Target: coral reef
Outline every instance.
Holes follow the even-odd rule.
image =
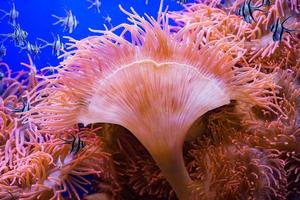
[[[220,1],[203,1],[184,5],[183,11],[171,12],[163,9],[163,0],[156,19],[147,15],[143,18],[133,10],[129,12],[119,7],[128,16],[130,23],[124,23],[109,30],[92,30],[100,35],[78,40],[71,38],[66,58],[59,66],[44,68],[38,73],[31,60],[29,64],[21,63],[30,70],[12,73],[6,64],[1,63],[0,90],[0,199],[40,199],[186,199],[196,200],[255,199],[266,199],[287,200],[300,198],[299,173],[300,164],[299,103],[300,31],[282,32],[278,40],[276,29],[268,27],[275,23],[280,24],[284,18],[289,29],[299,30],[299,2],[276,0],[263,4],[261,11],[253,14],[254,21],[250,23],[234,13],[245,1],[228,1],[225,5]],[[263,1],[252,1],[252,6],[259,6]]]
[[[62,199],[62,197],[75,198],[80,199],[79,191],[87,193],[86,185],[92,184],[87,176],[95,176],[95,179],[103,179],[109,175],[109,154],[103,152],[103,140],[95,134],[102,127],[94,127],[79,129],[77,125],[63,132],[54,132],[51,134],[46,134],[41,131],[37,125],[31,122],[21,123],[22,116],[22,112],[26,112],[27,103],[29,99],[28,94],[36,85],[39,81],[32,63],[23,65],[30,67],[30,72],[26,71],[21,71],[13,74],[6,64],[1,63],[4,69],[2,74],[1,83],[1,125],[0,168],[1,175],[0,180],[1,189],[0,190],[0,199],[18,199]],[[76,154],[69,153],[71,145],[66,145],[62,139],[70,137],[72,134],[79,135],[85,143],[86,147]]]

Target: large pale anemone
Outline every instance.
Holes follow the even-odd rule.
[[[68,58],[57,68],[59,72],[44,81],[50,84],[45,88],[31,94],[30,102],[35,105],[26,115],[27,119],[39,125],[42,132],[50,132],[65,129],[79,123],[87,124],[100,122],[120,125],[128,129],[145,146],[180,199],[189,199],[192,192],[189,186],[192,181],[185,167],[182,152],[182,146],[188,131],[194,121],[207,112],[224,105],[229,104],[231,100],[243,101],[249,105],[258,105],[275,112],[279,106],[275,104],[274,97],[275,87],[271,79],[256,68],[235,66],[236,62],[242,57],[243,52],[234,41],[229,42],[227,38],[214,42],[209,43],[204,46],[170,30],[169,21],[162,9],[162,1],[157,20],[146,15],[146,19],[140,16],[132,9],[132,14],[120,8],[127,14],[132,24],[123,23],[112,30],[97,31],[103,35],[90,37],[80,41],[70,40],[72,50],[68,53]],[[122,30],[120,35],[115,35],[114,30]],[[130,42],[124,38],[129,36]],[[41,85],[46,85],[42,81]]]

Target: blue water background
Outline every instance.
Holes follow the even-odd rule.
[[[127,16],[121,12],[118,6],[119,4],[129,11],[131,6],[140,14],[147,13],[148,15],[156,17],[160,2],[160,0],[148,0],[148,5],[144,4],[146,0],[101,0],[100,15],[97,11],[95,7],[88,9],[90,3],[85,0],[15,0],[14,2],[17,10],[19,11],[19,17],[16,22],[21,25],[21,28],[28,32],[28,41],[34,45],[37,38],[41,38],[49,42],[53,41],[52,32],[54,35],[59,34],[62,40],[62,36],[70,36],[76,39],[80,39],[97,34],[89,32],[88,28],[97,29],[104,29],[103,23],[110,26],[105,20],[104,17],[111,16],[111,24],[114,26],[127,21]],[[19,64],[22,62],[29,63],[26,50],[20,52],[20,48],[15,46],[13,39],[9,39],[4,42],[4,45],[7,49],[7,53],[2,59],[2,61],[8,64],[14,70],[27,70],[27,68]],[[65,10],[72,10],[72,13],[76,16],[79,23],[78,27],[70,35],[67,31],[63,32],[63,27],[59,25],[51,25],[58,20],[50,15],[54,14],[60,16],[66,16]],[[39,69],[50,65],[54,66],[58,65],[61,60],[57,59],[56,55],[52,55],[52,51],[51,47],[47,47],[41,50],[41,54],[36,57],[32,57],[37,68]],[[12,28],[8,23],[8,17],[7,17],[0,21],[0,34],[4,34],[13,32]],[[182,5],[178,4],[175,0],[164,0],[164,8],[168,5],[170,10],[178,10],[182,9]],[[11,9],[13,1],[7,0],[0,0],[0,9],[8,11]],[[4,37],[0,37],[0,41],[5,38]],[[69,40],[63,39],[63,43]],[[4,13],[0,13],[0,19],[3,14]],[[37,42],[43,44],[45,43]]]

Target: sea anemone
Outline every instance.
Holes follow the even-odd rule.
[[[0,199],[7,199],[17,198],[26,199],[60,199],[66,196],[75,199],[81,199],[80,191],[88,194],[87,185],[92,185],[87,176],[94,176],[94,179],[103,179],[109,175],[111,171],[109,165],[109,155],[103,151],[103,143],[101,137],[95,135],[101,127],[92,127],[81,129],[76,125],[63,132],[42,133],[37,125],[29,121],[22,124],[23,113],[31,109],[27,102],[29,101],[28,95],[34,87],[36,87],[39,80],[37,77],[37,72],[30,58],[30,64],[21,63],[22,65],[30,69],[30,72],[26,71],[22,71],[15,73],[11,71],[7,64],[1,62],[0,97],[0,184]],[[86,144],[85,148],[75,153],[70,153],[71,145],[65,144],[63,140],[68,138],[73,134],[79,135]]]
[[[108,154],[102,152],[102,143],[101,138],[96,136],[92,131],[82,131],[79,133],[86,143],[86,147],[75,155],[70,153],[70,145],[63,145],[63,141],[58,138],[53,138],[53,136],[40,134],[35,127],[30,124],[26,131],[21,127],[11,132],[11,137],[7,140],[3,157],[8,159],[1,161],[2,171],[0,181],[1,184],[10,184],[8,191],[14,191],[14,198],[31,199],[60,199],[64,196],[75,199],[80,199],[79,190],[85,193],[89,193],[85,186],[92,184],[87,178],[88,174],[99,178],[103,175],[109,173],[109,169],[105,166],[108,160]],[[64,134],[74,133],[77,131],[71,130]]]
[[[200,45],[206,36],[200,35],[197,41],[187,37],[182,37],[182,33],[170,29],[169,20],[162,8],[163,0],[161,3],[157,20],[146,15],[146,19],[140,16],[132,9],[132,14],[120,7],[122,11],[128,15],[132,24],[124,23],[110,30],[96,31],[103,35],[89,37],[80,41],[72,39],[67,59],[58,67],[58,74],[45,79],[41,85],[47,83],[47,87],[30,94],[30,102],[35,105],[30,111],[26,112],[26,121],[32,121],[40,127],[42,132],[62,131],[77,124],[105,123],[118,124],[128,129],[147,149],[174,190],[179,199],[187,199],[192,192],[190,186],[192,181],[185,167],[182,149],[183,144],[189,129],[198,118],[207,112],[224,105],[229,104],[231,100],[241,101],[250,106],[256,105],[276,113],[280,111],[275,94],[276,88],[271,76],[260,72],[258,67],[235,65],[242,58],[245,51],[240,45],[240,41],[232,40],[229,36],[219,40]],[[120,35],[116,35],[113,31],[122,30]]]
[[[113,155],[112,155],[115,165],[116,174],[118,174],[118,179],[123,188],[122,195],[123,198],[127,199],[135,197],[135,199],[175,199],[175,194],[171,187],[167,181],[162,174],[160,170],[151,156],[140,142],[127,130],[123,128],[123,131],[115,132],[111,133],[116,140],[113,150]]]
[[[245,56],[245,57],[249,57],[248,61],[268,59],[276,60],[278,62],[287,55],[282,55],[282,52],[289,53],[297,51],[300,40],[298,31],[296,31],[291,34],[286,34],[282,33],[282,41],[274,41],[270,27],[275,24],[277,19],[289,19],[285,23],[289,29],[299,30],[300,26],[299,21],[299,15],[295,13],[295,10],[292,2],[279,0],[272,1],[269,7],[262,8],[266,12],[258,12],[252,13],[257,22],[250,23],[246,23],[241,16],[234,14],[245,2],[245,1],[240,0],[232,2],[232,6],[226,7],[225,8],[221,6],[221,1],[217,0],[215,1],[199,1],[199,3],[192,3],[186,6],[184,10],[169,13],[169,17],[174,20],[178,25],[175,29],[180,31],[183,37],[187,37],[201,44],[206,43],[209,41],[220,40],[228,36],[240,40],[245,39],[241,46],[247,50]],[[251,4],[256,5],[261,5],[261,0],[257,1],[251,1]],[[204,40],[198,36],[205,35]],[[226,2],[230,4],[230,0]]]
[[[190,155],[193,159],[188,165],[191,171],[191,177],[199,182],[195,187],[199,193],[197,195],[201,194],[202,199],[274,199],[285,199],[286,195],[286,184],[287,180],[284,168],[284,162],[279,158],[280,152],[272,150],[263,150],[258,148],[250,147],[241,142],[235,143],[224,143],[218,146],[212,144],[209,139],[204,142],[200,140],[194,141],[192,150],[189,151]]]

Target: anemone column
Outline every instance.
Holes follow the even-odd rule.
[[[210,110],[230,102],[229,96],[226,93],[220,86],[221,83],[200,73],[192,67],[174,62],[157,63],[151,60],[145,60],[130,64],[118,70],[105,79],[98,82],[95,88],[99,88],[92,97],[87,108],[83,110],[79,116],[78,121],[87,124],[97,122],[112,123],[122,125],[133,133],[144,145],[153,157],[180,199],[188,199],[190,192],[187,186],[192,182],[185,168],[182,152],[182,146],[188,130],[194,121],[200,116]]]

